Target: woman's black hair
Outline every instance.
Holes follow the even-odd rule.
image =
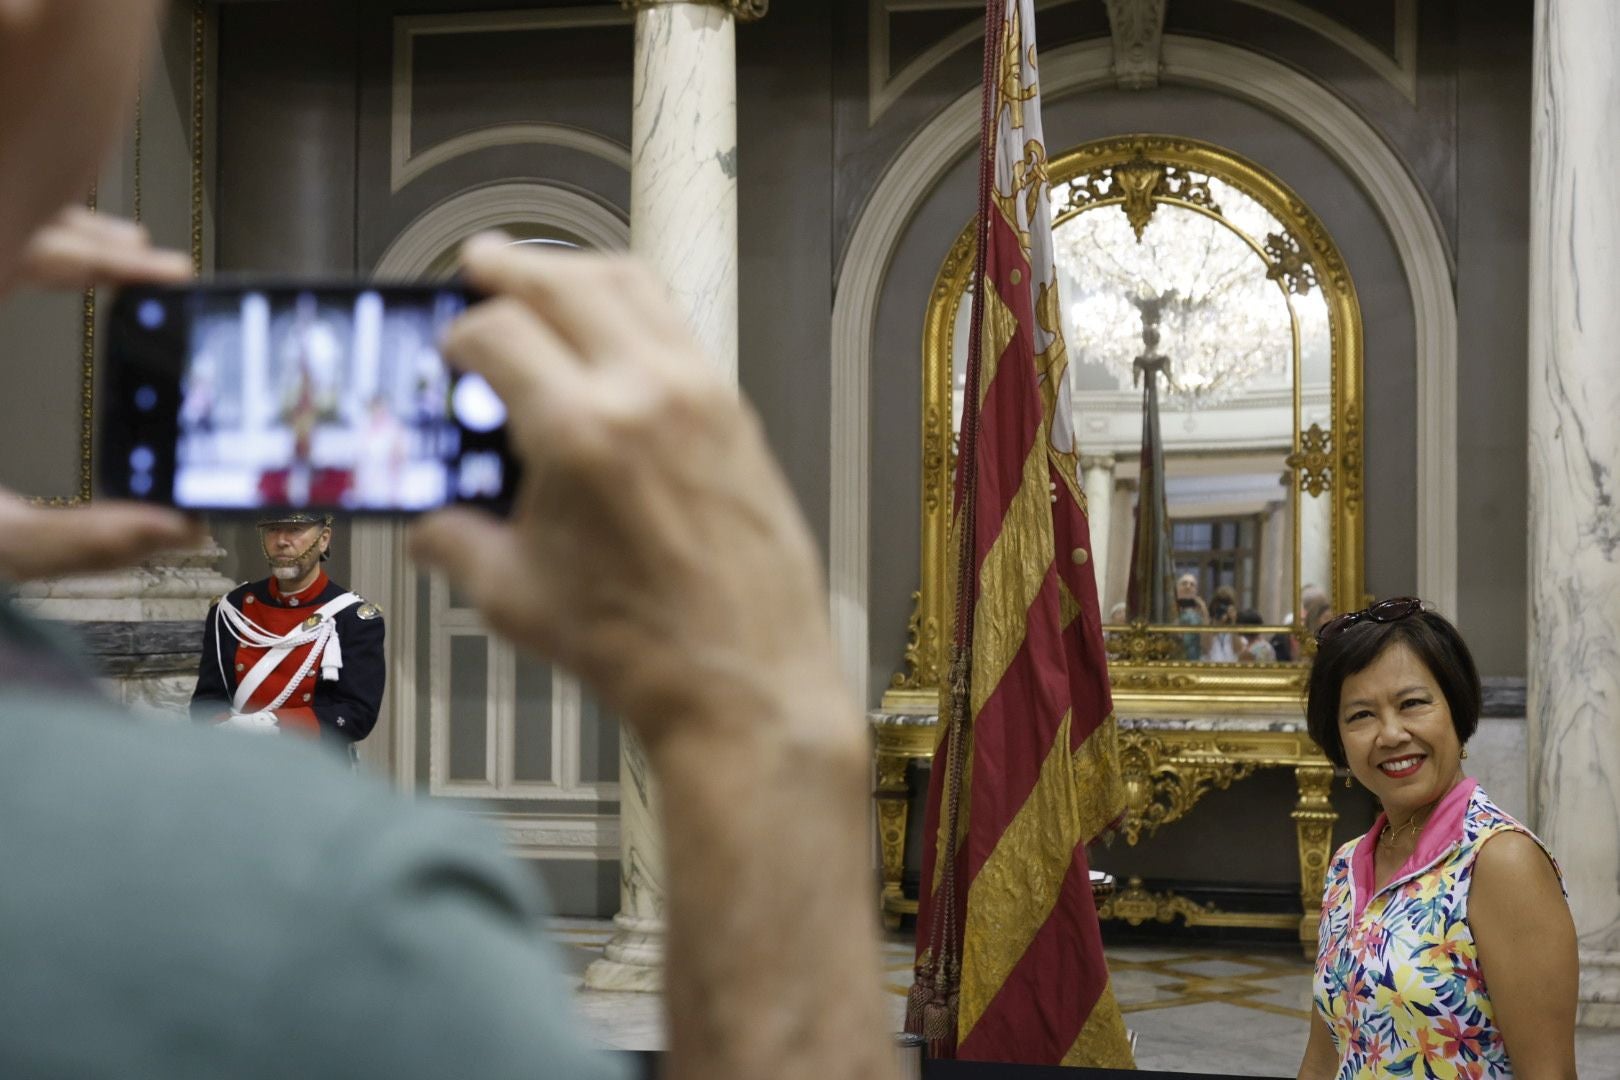
[[[1334,765],[1348,766],[1340,735],[1338,717],[1343,681],[1369,667],[1387,648],[1403,643],[1428,668],[1446,701],[1460,743],[1466,744],[1477,728],[1482,704],[1482,691],[1477,669],[1468,647],[1453,624],[1437,613],[1426,611],[1385,623],[1362,620],[1320,644],[1310,673],[1306,711],[1308,733]]]

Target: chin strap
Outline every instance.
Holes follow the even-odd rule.
[[[288,557],[276,556],[269,551],[266,545],[267,536],[261,532],[261,550],[273,570],[278,562],[286,558],[290,558],[294,564],[301,564],[304,559],[317,548],[325,529],[323,528],[303,550],[292,556]]]

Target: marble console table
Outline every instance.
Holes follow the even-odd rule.
[[[1179,917],[1187,924],[1294,929],[1308,955],[1314,956],[1323,882],[1337,816],[1329,797],[1335,770],[1306,734],[1303,717],[1135,718],[1119,719],[1120,758],[1127,795],[1127,810],[1120,834],[1132,846],[1187,813],[1211,790],[1226,788],[1260,768],[1292,768],[1298,796],[1291,812],[1296,828],[1302,915],[1223,911],[1171,893],[1149,893],[1136,878],[1121,885],[1115,894],[1099,903],[1099,916],[1136,925],[1152,920],[1167,923]],[[902,916],[916,913],[916,901],[903,895],[905,843],[912,790],[907,778],[908,763],[932,759],[938,723],[937,714],[875,711],[868,715],[874,732],[877,783],[874,795],[882,868],[881,910],[885,926],[897,929]]]

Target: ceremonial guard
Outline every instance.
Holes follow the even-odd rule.
[[[370,732],[377,719],[385,683],[384,624],[379,608],[331,581],[320,565],[327,557],[332,535],[330,514],[290,512],[259,521],[261,542],[272,576],[237,587],[209,609],[199,675],[191,706],[193,718],[260,732],[293,731],[349,749]]]

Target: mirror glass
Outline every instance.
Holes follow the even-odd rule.
[[[1332,320],[1316,271],[1288,227],[1255,197],[1214,175],[1141,163],[1153,172],[1155,198],[1119,198],[1133,163],[1083,172],[1053,184],[1054,234],[1063,301],[1063,329],[1074,374],[1074,404],[1103,618],[1112,638],[1132,629],[1151,631],[1152,648],[1135,659],[1263,664],[1299,658],[1296,624],[1317,625],[1332,613],[1335,504],[1332,491],[1305,478],[1295,485],[1291,460],[1318,439],[1327,447],[1334,419]],[[970,285],[954,308],[952,341],[952,426],[961,417],[972,307]]]

